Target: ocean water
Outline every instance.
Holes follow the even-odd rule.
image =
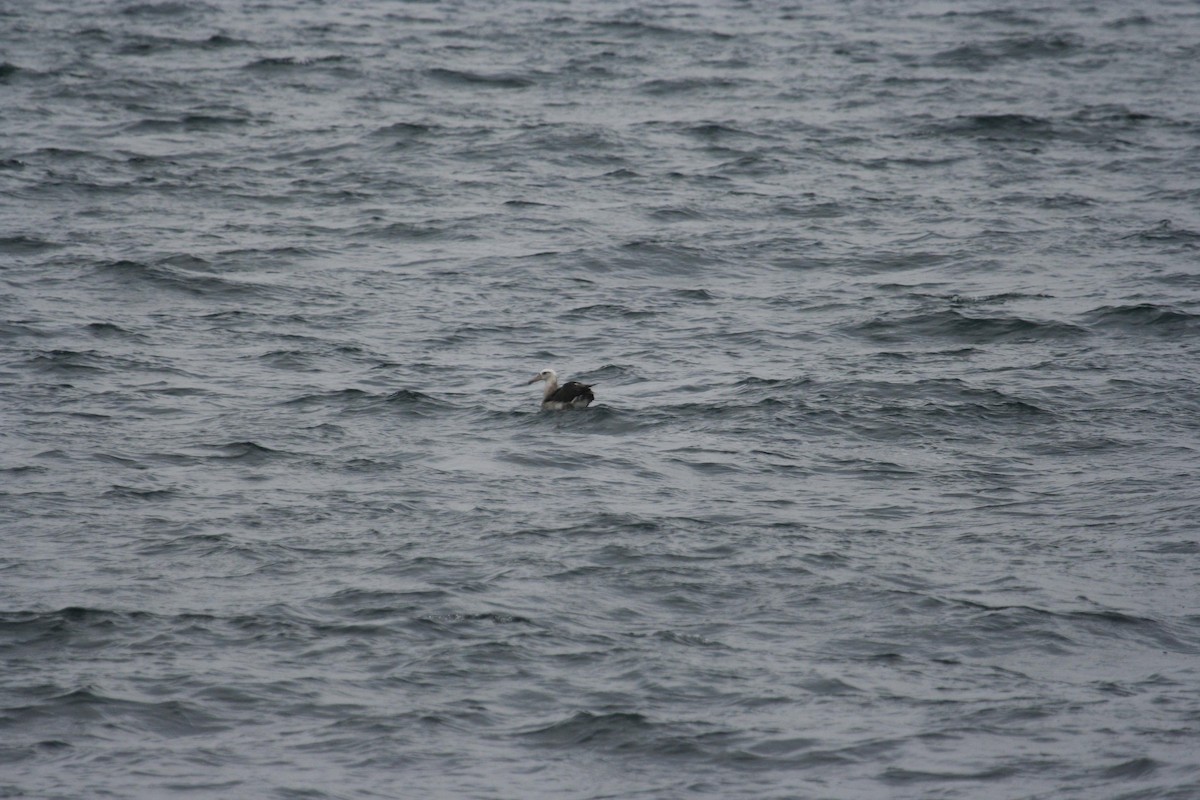
[[[1191,2],[774,2],[433,2],[30,0],[0,6],[0,798],[970,798],[1200,798],[1200,590],[1200,7]],[[584,411],[542,413],[532,375],[544,366],[595,385],[596,403]]]

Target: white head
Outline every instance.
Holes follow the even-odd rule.
[[[542,370],[530,379],[527,383],[533,383],[539,381],[545,381],[548,386],[557,384],[557,375],[554,369],[547,368]]]
[[[529,384],[539,381],[545,381],[544,393],[544,397],[548,397],[558,388],[557,374],[553,369],[547,368],[541,371],[528,381]]]

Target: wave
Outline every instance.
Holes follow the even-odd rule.
[[[343,389],[302,395],[285,401],[281,405],[310,407],[311,406],[327,406],[334,405],[342,407],[373,401],[377,396],[363,390],[357,389]]]
[[[1052,117],[1015,113],[961,115],[923,128],[920,133],[924,135],[949,136],[1010,143],[1022,141],[1036,143],[1059,140],[1088,144],[1099,144],[1111,147],[1129,145],[1128,137],[1134,134],[1138,127],[1148,124],[1167,122],[1154,116],[1115,105],[1085,106],[1070,114]]]
[[[1086,43],[1082,37],[1068,33],[1040,34],[1014,36],[986,42],[965,44],[939,53],[932,57],[931,61],[934,65],[957,67],[973,70],[984,70],[1006,61],[1038,59],[1054,59],[1074,56],[1085,47]]]
[[[369,135],[387,140],[397,146],[407,146],[419,141],[425,141],[432,134],[441,132],[438,126],[409,122],[399,122],[377,128]]]
[[[103,497],[110,499],[147,501],[170,500],[180,495],[178,489],[170,488],[138,487],[116,484],[103,493]]]
[[[1128,643],[1136,642],[1156,650],[1192,654],[1200,651],[1200,643],[1177,637],[1171,625],[1155,619],[1107,608],[1075,609],[1053,609],[1021,604],[993,604],[966,597],[945,597],[918,593],[911,595],[946,640],[965,639],[1006,652],[1030,647],[1059,655],[1078,649],[1090,650],[1109,646],[1108,639]]]
[[[92,266],[93,274],[129,288],[152,287],[202,297],[225,297],[241,299],[274,295],[280,291],[280,287],[241,280],[234,280],[211,271],[201,271],[210,264],[206,260],[188,256],[185,267],[175,266],[181,263],[179,256],[171,256],[151,263],[129,259],[99,262]]]
[[[164,0],[160,2],[151,2],[133,3],[123,7],[120,11],[121,15],[134,17],[141,16],[162,16],[167,17],[186,16],[205,13],[210,13],[216,10],[210,5],[202,2],[180,2],[176,0]]]
[[[425,74],[430,78],[436,81],[452,85],[460,85],[466,87],[478,87],[504,89],[524,89],[536,85],[535,79],[523,74],[501,73],[491,74],[472,71],[443,68],[438,67],[427,70]]]
[[[434,601],[444,601],[452,596],[450,592],[440,589],[426,589],[402,591],[358,588],[345,588],[325,597],[314,600],[316,604],[335,609],[343,609],[354,618],[369,617],[375,618],[409,613],[421,608],[423,603]]]
[[[340,69],[344,69],[346,64],[353,64],[356,60],[342,55],[327,55],[329,56],[311,57],[279,56],[260,58],[243,66],[243,70],[265,72],[299,70],[331,66]]]
[[[1086,313],[1083,318],[1094,328],[1110,331],[1119,331],[1145,333],[1162,336],[1192,335],[1200,329],[1200,314],[1191,313],[1169,306],[1149,303],[1130,305],[1104,306]]]
[[[1058,341],[1086,336],[1087,330],[1071,323],[1051,320],[1036,320],[1013,316],[997,316],[987,317],[969,316],[957,310],[950,309],[900,316],[879,317],[870,321],[845,328],[846,332],[879,342],[919,341],[929,338],[942,338],[970,344],[987,344],[997,342],[1027,342]]]
[[[635,239],[624,243],[615,251],[611,251],[604,257],[585,259],[583,265],[601,273],[618,269],[641,273],[672,275],[693,275],[696,269],[721,263],[724,257],[710,248],[654,239]]]
[[[1056,127],[1052,121],[1041,116],[1013,113],[961,115],[926,129],[927,134],[1018,140],[1039,140],[1053,138],[1056,134]]]
[[[0,237],[0,253],[5,253],[13,255],[21,255],[46,252],[44,251],[59,249],[66,246],[58,242],[36,236],[22,235]]]
[[[1139,111],[1134,111],[1126,106],[1118,104],[1100,104],[1085,106],[1070,115],[1069,119],[1079,122],[1092,123],[1115,123],[1123,125],[1135,125],[1158,119],[1153,115]]]
[[[305,410],[327,410],[342,414],[394,414],[398,412],[404,415],[425,417],[439,414],[457,408],[453,403],[416,390],[401,389],[386,393],[375,393],[353,388],[305,394],[283,401],[279,405],[295,407]]]
[[[660,312],[650,310],[634,309],[622,304],[608,303],[599,303],[570,309],[562,314],[563,319],[639,319],[657,316]]]
[[[400,389],[387,394],[382,401],[388,408],[420,409],[431,408],[450,408],[451,404],[419,391],[410,389]]]
[[[428,614],[418,617],[416,621],[445,629],[449,629],[463,624],[478,623],[487,623],[493,625],[523,624],[532,625],[532,620],[519,615],[494,612],[464,613],[452,612],[454,613]]]
[[[74,373],[100,373],[124,367],[126,363],[95,350],[54,349],[47,351],[42,351],[29,358],[26,362],[29,366],[42,371],[67,374]]]
[[[657,726],[642,714],[618,712],[598,714],[586,711],[580,711],[567,718],[551,724],[524,731],[521,736],[544,746],[567,747],[586,745],[590,747],[602,746],[614,746],[620,749],[626,749],[654,735]]]
[[[218,130],[250,124],[255,120],[253,114],[247,110],[236,115],[225,115],[194,113],[183,114],[177,117],[165,118],[146,118],[126,125],[123,131],[131,133],[193,132]]]
[[[209,450],[216,451],[211,455],[205,456],[205,460],[228,461],[233,461],[251,464],[261,464],[291,457],[291,453],[285,451],[273,449],[249,440],[229,442],[225,444],[206,446]]]
[[[707,142],[724,141],[731,139],[752,139],[757,140],[767,138],[765,135],[739,127],[731,123],[708,122],[681,126],[679,130],[685,134]]]
[[[91,335],[97,338],[104,339],[131,339],[145,341],[146,337],[136,334],[121,326],[110,322],[93,322],[86,325],[85,330]]]
[[[52,722],[73,725],[90,725],[102,720],[110,727],[168,737],[206,735],[227,729],[229,725],[217,721],[216,717],[206,712],[201,705],[180,700],[152,701],[131,700],[104,693],[93,687],[84,687],[49,697],[40,698],[33,702],[7,709],[6,722],[32,727]]]
[[[587,24],[598,31],[616,33],[624,36],[645,37],[664,40],[681,39],[705,39],[726,40],[732,38],[732,34],[710,29],[701,28],[693,30],[686,28],[664,24],[657,20],[624,19],[591,20]]]
[[[22,323],[11,323],[11,321],[4,321],[0,320],[0,339],[16,339],[28,336],[34,338],[45,338],[49,336],[49,332],[36,329],[36,327]]]
[[[249,46],[251,42],[221,34],[214,34],[202,39],[188,39],[177,37],[137,33],[125,37],[116,51],[124,55],[148,55],[176,49],[195,49],[208,50],[239,46]]]
[[[1151,228],[1121,237],[1122,240],[1135,239],[1150,242],[1180,243],[1190,245],[1195,245],[1200,242],[1200,232],[1176,226],[1170,219],[1164,219]]]
[[[689,77],[685,78],[661,79],[648,80],[639,85],[638,89],[641,93],[653,96],[667,96],[699,93],[711,91],[731,91],[741,86],[745,82],[738,80],[726,78],[706,77]]]

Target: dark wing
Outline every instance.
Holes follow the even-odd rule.
[[[580,399],[585,399],[590,402],[595,399],[591,389],[591,385],[587,385],[574,381],[565,383],[561,386],[549,396],[545,398],[544,402],[555,402],[570,403]]]

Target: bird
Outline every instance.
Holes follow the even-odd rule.
[[[592,385],[587,385],[575,381],[571,381],[559,386],[557,373],[553,369],[547,368],[542,370],[531,378],[527,384],[531,384],[541,380],[545,382],[542,408],[546,410],[561,410],[569,408],[585,408],[595,399],[591,389]]]

